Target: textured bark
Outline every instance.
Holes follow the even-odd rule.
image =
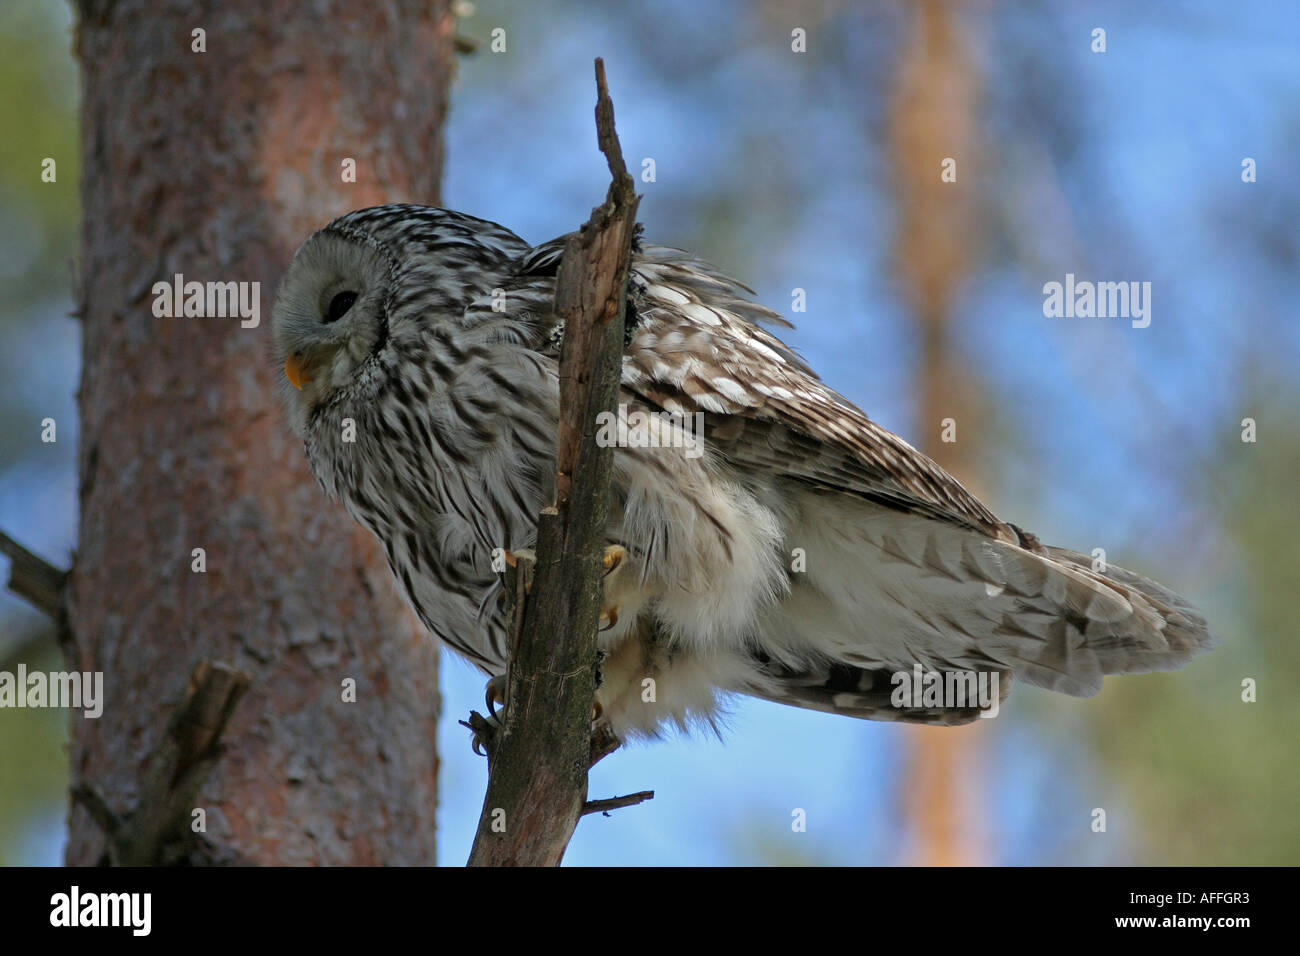
[[[208,830],[188,859],[276,864],[434,863],[437,691],[435,646],[400,603],[377,547],[315,484],[280,407],[278,372],[267,359],[272,292],[295,247],[315,229],[342,212],[383,201],[437,202],[453,23],[447,3],[403,0],[359,4],[336,0],[306,4],[240,0],[199,3],[83,0],[76,45],[82,68],[83,232],[80,302],[84,325],[80,452],[81,528],[67,602],[78,668],[105,672],[105,712],[100,720],[73,719],[71,751],[73,784],[93,786],[116,814],[130,814],[149,775],[148,761],[198,659],[207,658],[237,667],[254,679],[224,731],[225,752],[200,789]],[[178,273],[188,280],[261,282],[260,326],[242,329],[239,318],[156,318],[151,286]],[[105,838],[80,804],[71,811],[67,863],[88,864],[100,858]],[[340,181],[343,158],[356,159],[357,182]],[[206,574],[190,570],[194,548],[206,549]],[[356,703],[343,703],[341,683],[356,679]],[[206,53],[191,52],[195,28],[206,31]]]
[[[982,81],[968,38],[977,34],[963,18],[977,13],[945,0],[924,0],[910,9],[912,36],[902,55],[891,124],[891,147],[898,176],[899,229],[895,254],[920,340],[918,379],[921,449],[978,494],[972,448],[978,434],[978,393],[952,340],[953,302],[981,245],[976,203],[979,163],[977,125],[978,99]],[[965,727],[909,727],[910,757],[901,801],[912,839],[909,862],[927,865],[972,865],[982,862],[984,851],[978,807],[979,721]],[[941,181],[940,162],[949,156],[957,161],[957,182]],[[947,417],[957,420],[957,442],[941,441],[941,421]]]
[[[614,449],[597,445],[597,414],[614,409],[618,396],[624,336],[626,288],[638,200],[614,132],[613,112],[598,59],[597,139],[609,162],[613,180],[605,201],[566,247],[556,280],[555,308],[566,324],[560,363],[560,421],[558,426],[556,504],[539,515],[535,575],[526,563],[508,580],[512,595],[512,639],[503,727],[489,749],[489,781],[477,834],[469,862],[470,866],[558,865],[586,804],[588,767],[594,754],[591,734],[604,535],[607,524]]]

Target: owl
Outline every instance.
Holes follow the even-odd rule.
[[[632,258],[619,409],[604,421],[605,440],[615,446],[596,696],[599,716],[621,740],[714,721],[724,697],[740,694],[857,718],[957,725],[989,712],[988,702],[941,693],[990,676],[1000,702],[1014,679],[1079,697],[1097,693],[1105,675],[1175,669],[1214,643],[1203,617],[1177,594],[1135,573],[1053,546],[999,518],[949,474],[826,385],[770,328],[789,323],[752,300],[752,291],[686,252],[635,242]],[[445,209],[393,203],[348,213],[311,236],[297,251],[277,290],[271,333],[290,418],[320,486],[378,539],[400,588],[429,632],[496,678],[505,673],[508,650],[501,598],[500,556],[534,543],[536,515],[553,500],[562,325],[552,311],[556,273],[567,236],[533,247],[501,225]],[[902,691],[914,676],[937,693]]]

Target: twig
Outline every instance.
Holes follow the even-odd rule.
[[[187,682],[185,697],[176,709],[150,759],[150,771],[134,811],[120,818],[94,786],[84,781],[73,788],[71,798],[88,810],[107,838],[106,863],[123,866],[163,865],[176,862],[186,854],[190,832],[188,825],[202,783],[223,752],[219,741],[232,713],[251,682],[249,676],[224,664],[202,660],[196,665]]]
[[[608,815],[609,811],[624,807],[636,805],[654,798],[654,791],[642,791],[624,796],[597,800],[591,800],[586,802],[581,812],[582,816],[600,812]]]
[[[63,589],[69,572],[57,568],[33,553],[0,530],[0,552],[12,559],[7,587],[58,623],[63,618]]]
[[[604,737],[598,745],[591,740],[603,548],[609,505],[614,451],[595,442],[597,414],[614,410],[619,390],[627,283],[638,199],[621,154],[602,60],[596,59],[597,139],[613,177],[605,200],[579,232],[569,238],[556,278],[554,313],[565,325],[559,368],[560,390],[555,505],[539,514],[534,564],[522,560],[506,572],[506,598],[512,603],[511,646],[503,724],[489,745],[489,783],[469,865],[558,865],[586,804],[588,766],[618,745]]]
[[[118,833],[122,825],[120,817],[114,812],[97,788],[89,782],[81,782],[72,788],[70,795],[74,803],[83,806],[90,814],[100,828],[105,834],[114,835]]]

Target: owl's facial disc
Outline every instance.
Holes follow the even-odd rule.
[[[304,423],[312,409],[353,385],[358,368],[382,345],[386,334],[385,301],[388,265],[382,253],[368,243],[327,230],[312,237],[298,250],[278,289],[272,319],[272,330],[276,361],[282,365],[286,381],[294,388],[288,395],[295,423]]]
[[[284,367],[287,379],[295,389],[301,390],[305,384],[313,380],[317,367],[327,363],[337,352],[339,346],[328,342],[311,349],[294,351],[286,359]],[[327,324],[332,324],[346,315],[358,298],[358,292],[348,289],[338,292],[332,296],[326,309],[323,321]]]

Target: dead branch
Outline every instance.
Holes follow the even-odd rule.
[[[609,811],[620,808],[635,805],[646,801],[654,797],[654,791],[641,791],[636,793],[618,797],[587,801],[582,810],[582,815],[587,815],[595,813],[601,813],[608,815]]]
[[[134,811],[120,817],[92,784],[83,782],[72,788],[72,800],[86,808],[108,839],[104,863],[117,866],[168,865],[182,860],[191,844],[191,816],[196,806],[201,785],[222,754],[221,738],[230,717],[251,682],[249,676],[224,664],[202,660],[196,665],[187,682],[185,697],[175,710],[162,737],[149,760],[149,773]]]
[[[556,279],[555,312],[565,326],[560,362],[560,407],[555,504],[539,514],[535,562],[521,561],[507,574],[506,591],[511,607],[511,648],[503,722],[488,744],[489,782],[470,862],[471,866],[558,865],[586,804],[588,767],[618,746],[607,731],[594,742],[592,729],[603,548],[610,498],[613,451],[595,442],[597,414],[615,409],[620,384],[626,290],[638,198],[622,157],[601,59],[596,60],[598,146],[605,155],[613,179],[605,201],[567,244]]]
[[[57,568],[33,553],[0,530],[0,552],[12,559],[7,587],[14,593],[57,622],[61,622],[63,615],[63,589],[69,572]]]

